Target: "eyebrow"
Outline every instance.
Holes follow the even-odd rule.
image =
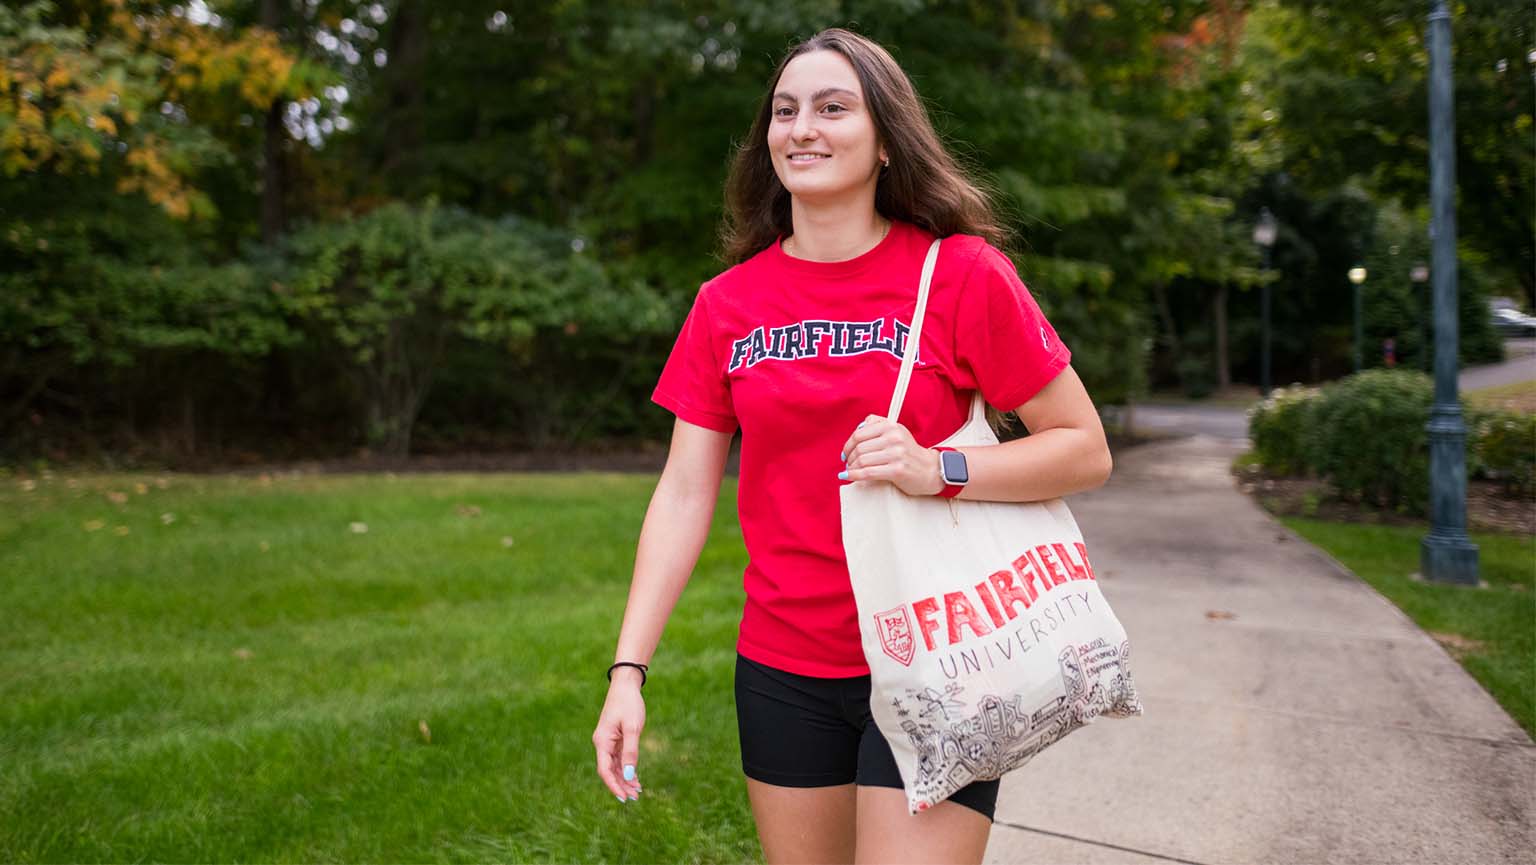
[[[811,101],[816,102],[832,94],[843,94],[856,100],[858,97],[854,92],[845,88],[837,87],[828,87],[817,91],[812,96]],[[779,92],[774,95],[775,101],[782,100],[795,101],[793,94],[785,92]]]

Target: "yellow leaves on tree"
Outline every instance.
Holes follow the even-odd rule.
[[[255,27],[235,31],[200,25],[168,13],[130,14],[123,0],[107,0],[106,30],[89,39],[81,28],[62,25],[0,30],[0,172],[9,177],[23,172],[98,173],[107,153],[122,158],[113,164],[119,192],[139,192],[177,218],[188,218],[212,206],[192,183],[200,160],[183,135],[163,126],[184,121],[161,119],[163,111],[184,114],[185,122],[218,138],[220,130],[233,127],[242,112],[265,112],[276,99],[310,97],[304,75],[295,75],[296,60],[270,31]]]
[[[192,189],[181,174],[172,168],[164,141],[153,135],[144,135],[139,145],[126,153],[125,162],[129,169],[119,178],[116,188],[121,193],[141,192],[153,203],[161,207],[174,217],[184,219],[190,216],[199,193]]]
[[[100,139],[117,133],[117,125],[109,117],[125,99],[144,99],[144,86],[130,83],[101,57],[65,35],[52,39],[39,39],[25,45],[14,39],[0,39],[0,145],[0,168],[7,176],[46,168],[63,174],[82,169],[93,172],[101,156]]]

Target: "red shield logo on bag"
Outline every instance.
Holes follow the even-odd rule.
[[[911,624],[906,606],[893,609],[875,614],[878,632],[884,653],[905,666],[909,666],[913,658],[915,647]]]

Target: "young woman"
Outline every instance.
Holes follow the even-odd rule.
[[[736,705],[746,786],[767,862],[980,862],[985,853],[999,782],[974,782],[935,808],[910,816],[891,749],[870,717],[870,684],[841,538],[839,485],[890,482],[909,495],[1012,501],[1049,499],[1102,485],[1112,468],[1103,428],[1063,345],[997,244],[1002,236],[986,200],[944,150],[909,79],[882,47],[846,30],[833,28],[795,47],[780,65],[728,180],[727,253],[734,266],[702,286],[652,397],[677,416],[668,459],[645,518],[606,702],[594,733],[598,775],[622,802],[639,798],[639,737],[646,720],[641,692],[647,663],[705,542],[733,432],[742,430],[738,509],[749,560],[735,674]],[[1015,410],[1032,435],[999,446],[963,448],[970,480],[957,490],[942,477],[936,444],[963,424],[975,389],[996,409]],[[921,264],[933,237],[943,237],[912,380],[900,419],[879,416],[889,402],[915,307]]]

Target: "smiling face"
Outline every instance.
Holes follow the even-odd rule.
[[[803,201],[833,199],[865,191],[872,196],[884,153],[879,145],[877,132],[854,67],[840,52],[830,50],[815,50],[794,58],[785,67],[776,86],[766,141],[776,175],[791,195]]]

